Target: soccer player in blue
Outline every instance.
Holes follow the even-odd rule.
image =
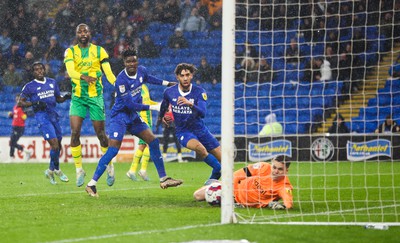
[[[116,91],[116,96],[114,105],[111,111],[111,118],[109,128],[109,139],[108,150],[102,157],[99,162],[93,177],[86,187],[86,192],[91,196],[98,197],[96,186],[98,180],[102,175],[106,169],[110,161],[117,155],[120,148],[123,137],[126,131],[142,139],[149,146],[150,152],[150,156],[156,167],[160,180],[160,187],[164,189],[178,186],[184,182],[181,180],[177,180],[167,176],[165,171],[163,158],[160,151],[159,142],[148,126],[141,118],[138,111],[147,110],[159,110],[159,105],[146,105],[142,104],[141,87],[143,83],[149,83],[168,86],[175,85],[175,82],[169,82],[155,77],[148,74],[146,68],[138,65],[138,58],[135,50],[127,49],[122,54],[125,69],[120,72],[115,83]]]
[[[68,177],[59,169],[59,158],[61,146],[62,134],[61,128],[59,124],[59,116],[55,109],[56,103],[60,103],[71,98],[70,92],[61,97],[59,88],[55,80],[44,76],[45,72],[45,67],[43,63],[35,62],[32,66],[33,74],[35,79],[25,85],[22,90],[18,105],[22,107],[28,107],[32,106],[35,113],[35,117],[43,137],[51,145],[50,156],[50,163],[49,167],[45,172],[45,176],[49,179],[51,184],[57,184],[55,180],[55,175],[58,176],[61,181],[65,182],[69,181]]]
[[[167,126],[171,123],[169,116],[163,116],[171,103],[176,129],[176,135],[182,146],[195,151],[197,155],[201,157],[209,166],[213,168],[209,180],[219,179],[221,175],[221,148],[217,139],[213,136],[205,125],[203,119],[206,114],[207,95],[204,89],[191,83],[193,76],[197,69],[191,64],[182,63],[177,65],[175,70],[175,74],[179,84],[169,88],[164,91],[164,95],[159,116],[162,118],[162,122]]]

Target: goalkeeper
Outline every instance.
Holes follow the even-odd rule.
[[[235,202],[243,206],[254,207],[258,208],[267,207],[274,209],[289,209],[293,207],[292,186],[287,175],[290,164],[288,157],[284,156],[278,156],[271,160],[271,163],[261,162],[249,165],[234,172],[234,177],[233,181]],[[207,180],[206,185],[194,192],[194,198],[199,201],[205,200],[205,191],[208,185],[209,185],[216,180]],[[284,202],[279,202],[280,198]]]

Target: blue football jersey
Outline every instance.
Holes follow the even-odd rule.
[[[190,89],[191,90],[185,93],[179,89],[179,85],[177,85],[167,88],[164,92],[163,104],[161,105],[164,107],[170,104],[172,109],[175,124],[177,132],[187,129],[192,130],[204,129],[205,125],[203,119],[206,113],[207,95],[204,89],[198,86],[192,84]],[[179,96],[184,96],[188,100],[194,105],[193,109],[186,105],[178,105],[177,103]]]
[[[147,69],[143,66],[138,66],[137,73],[133,76],[129,76],[126,71],[126,69],[122,70],[118,75],[115,85],[116,90],[116,94],[115,103],[112,109],[111,116],[115,116],[118,112],[132,113],[136,113],[136,112],[144,109],[144,106],[142,104],[141,87],[143,83],[149,83],[158,85],[162,85],[163,80],[148,74]],[[136,108],[132,109],[133,103]],[[128,100],[126,96],[131,96]]]
[[[45,77],[43,82],[35,79],[31,81],[24,86],[21,92],[21,96],[27,99],[27,101],[34,102],[41,101],[46,102],[47,106],[46,110],[35,112],[38,113],[56,113],[55,107],[57,103],[56,101],[56,97],[60,96],[60,91],[58,85],[54,79]]]

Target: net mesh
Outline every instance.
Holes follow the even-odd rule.
[[[398,216],[400,191],[399,167],[398,163],[399,137],[396,126],[391,126],[390,121],[379,131],[380,126],[389,120],[400,123],[400,83],[397,72],[400,66],[397,62],[400,51],[399,38],[400,4],[395,1],[273,1],[266,0],[255,1],[236,0],[235,20],[235,114],[234,129],[235,136],[244,136],[246,145],[243,154],[244,164],[236,165],[236,169],[258,161],[266,161],[281,153],[291,156],[293,162],[288,174],[293,186],[294,209],[281,211],[249,208],[235,208],[235,214],[241,222],[318,223],[338,223],[387,222],[396,224],[400,221]],[[272,115],[280,125],[264,127]]]

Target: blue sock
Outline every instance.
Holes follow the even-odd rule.
[[[166,175],[163,158],[161,154],[159,145],[159,141],[157,138],[154,140],[149,144],[150,156],[157,170],[160,179]]]
[[[92,179],[96,181],[100,178],[105,171],[107,167],[107,166],[110,162],[118,153],[119,149],[114,147],[108,147],[108,149],[106,153],[102,156],[98,163],[96,170]]]
[[[60,150],[55,150],[51,149],[50,152],[50,170],[59,170],[59,160]]]
[[[216,158],[216,157],[211,154],[208,154],[204,160],[209,166],[213,168],[212,172],[209,179],[216,179],[218,180],[221,176],[221,165],[217,159]]]

